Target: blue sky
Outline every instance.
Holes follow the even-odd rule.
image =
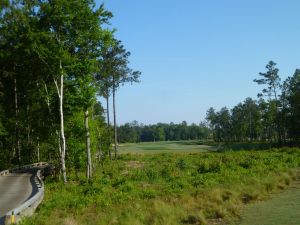
[[[171,0],[104,0],[105,6],[115,15],[111,22],[111,27],[117,29],[116,37],[122,41],[127,50],[131,52],[130,65],[133,69],[140,70],[142,75],[140,84],[128,85],[120,88],[117,94],[117,111],[119,124],[136,120],[145,124],[151,124],[159,122],[180,122],[184,120],[190,123],[198,123],[205,118],[206,111],[210,106],[219,109],[223,106],[231,107],[242,101],[247,97],[255,98],[261,87],[254,83],[253,79],[258,77],[258,73],[265,70],[265,66],[269,60],[274,60],[278,65],[282,79],[293,74],[296,68],[300,68],[300,31],[299,27],[300,19],[300,1],[294,0],[253,0],[249,1],[233,0],[191,0],[187,1]],[[98,4],[104,1],[97,1]]]

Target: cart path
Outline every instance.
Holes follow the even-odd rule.
[[[17,207],[27,200],[37,192],[37,188],[35,188],[34,181],[34,177],[37,170],[31,170],[31,171],[16,173],[11,173],[4,176],[0,176],[0,225],[3,223],[4,215],[11,210]]]

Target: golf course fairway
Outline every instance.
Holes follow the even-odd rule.
[[[240,225],[300,225],[300,181],[295,182],[290,188],[280,193],[273,195],[269,200],[252,204],[247,206],[242,216],[242,219]]]

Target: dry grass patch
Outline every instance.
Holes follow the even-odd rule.
[[[77,221],[73,218],[67,217],[68,218],[64,219],[63,225],[79,225]]]
[[[144,168],[144,164],[145,164],[144,162],[136,161],[129,161],[125,163],[125,167],[130,168],[136,169],[143,168]]]

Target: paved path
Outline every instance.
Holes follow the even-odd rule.
[[[34,181],[34,174],[37,172],[34,170],[30,171],[17,173],[12,173],[5,176],[0,176],[0,225],[3,225],[4,215],[8,212],[14,208],[18,206],[32,196],[37,192],[36,185],[33,185]]]

